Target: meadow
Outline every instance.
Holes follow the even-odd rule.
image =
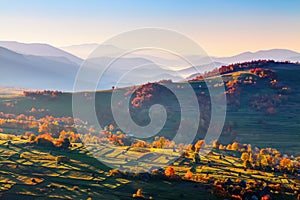
[[[207,82],[199,75],[189,81],[197,96],[201,112],[198,133],[192,144],[175,144],[171,142],[180,120],[180,111],[178,102],[172,93],[158,83],[149,83],[139,86],[101,91],[96,91],[96,113],[103,130],[95,130],[93,126],[79,119],[73,119],[72,110],[72,95],[84,96],[82,104],[91,104],[91,91],[73,94],[56,91],[34,91],[15,94],[0,94],[0,166],[0,199],[133,199],[239,199],[251,196],[263,196],[262,192],[268,189],[274,199],[296,199],[299,192],[300,120],[299,64],[269,61],[254,61],[226,66],[219,69],[225,85],[214,85],[214,71],[206,73]],[[169,120],[158,134],[143,141],[122,132],[116,125],[110,107],[112,92],[118,92],[131,100],[130,113],[136,123],[142,125],[149,123],[149,116],[145,115],[152,104],[160,103],[166,107]],[[226,122],[219,140],[212,143],[202,142],[210,120],[210,101],[207,84],[217,87],[225,87],[227,102]],[[186,83],[166,81],[170,88],[179,88],[184,92]],[[126,94],[134,88],[135,92],[129,98]],[[148,172],[143,169],[153,168]],[[90,114],[85,109],[83,113]],[[75,126],[74,120],[78,120]],[[163,166],[160,170],[157,166]]]

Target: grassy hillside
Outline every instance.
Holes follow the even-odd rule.
[[[132,195],[136,192],[138,188],[143,188],[145,196],[151,196],[155,199],[174,199],[181,198],[190,199],[194,198],[201,199],[215,199],[215,197],[211,196],[209,190],[199,183],[187,182],[180,182],[156,180],[145,180],[140,178],[111,176],[109,172],[110,169],[91,156],[89,152],[81,145],[77,144],[78,146],[66,151],[57,150],[49,148],[32,146],[28,145],[28,141],[14,136],[10,141],[2,138],[0,144],[1,159],[0,164],[1,168],[0,173],[0,199],[86,199],[90,198],[95,199],[132,199]],[[69,162],[57,164],[57,156],[65,156],[71,160]]]
[[[288,63],[262,62],[258,64],[256,63],[237,64],[237,66],[248,66],[243,68],[241,67],[221,74],[226,84],[231,81],[237,80],[241,82],[236,84],[236,90],[232,94],[228,93],[227,98],[228,106],[226,122],[220,141],[224,143],[228,143],[235,140],[244,143],[249,143],[255,146],[264,147],[272,146],[284,152],[299,155],[300,139],[300,104],[299,91],[300,65]],[[72,116],[72,94],[65,93],[55,98],[51,98],[40,96],[33,98],[20,96],[12,97],[1,96],[1,111],[15,114],[28,113],[33,108],[45,110],[42,112],[37,112],[33,115],[40,117],[47,115],[58,116]],[[163,87],[150,85],[155,88],[151,93],[153,97],[144,101],[143,105],[137,107],[131,106],[131,110],[132,116],[136,123],[142,125],[149,123],[149,119],[147,113],[150,106],[155,103],[159,103],[167,106],[168,116],[169,117],[165,127],[161,130],[160,134],[170,138],[176,130],[180,117],[179,106],[175,96]],[[194,80],[191,84],[199,97],[203,102],[199,101],[200,105],[203,124],[200,125],[198,138],[202,138],[205,134],[210,115],[210,101],[206,87],[206,83],[202,80]],[[114,123],[110,108],[111,91],[101,91],[96,93],[96,104],[97,114],[100,122],[103,126]],[[258,67],[267,70],[271,70],[273,79],[276,79],[276,86],[270,86],[270,78],[261,78],[249,70]],[[169,83],[170,87],[178,88],[183,87],[185,83]],[[250,76],[255,80],[256,84],[243,84]],[[124,94],[130,89],[126,88],[117,90]],[[84,103],[90,103],[91,100],[87,97]],[[232,88],[226,87],[227,92],[230,92]],[[275,100],[280,102],[269,102]],[[288,88],[284,91],[282,88]],[[130,98],[134,99],[134,95]],[[277,95],[281,95],[280,99]]]
[[[113,119],[110,107],[112,91],[98,91],[95,98],[97,115],[101,125],[106,128],[98,132],[91,125],[81,121],[75,127],[72,117],[72,94],[49,91],[40,91],[31,93],[0,95],[0,199],[132,199],[134,193],[137,199],[238,199],[239,194],[245,197],[250,195],[263,196],[263,191],[270,190],[274,199],[295,199],[299,192],[299,173],[300,137],[300,89],[299,78],[300,64],[295,64],[270,61],[256,61],[225,66],[218,69],[225,85],[215,85],[216,71],[207,73],[205,82],[202,76],[196,75],[189,82],[196,93],[201,112],[201,119],[195,143],[191,145],[173,144],[167,139],[172,139],[180,121],[180,107],[175,95],[165,87],[157,83],[150,83],[132,88],[123,88],[113,90],[130,99],[130,112],[133,119],[138,125],[146,125],[149,121],[148,111],[151,105],[158,103],[165,106],[168,116],[165,126],[158,134],[159,138],[148,138],[145,142],[126,136],[117,128]],[[210,98],[207,88],[209,84],[214,87],[225,87],[228,107],[226,122],[219,143],[208,144],[197,146],[198,142],[205,136],[211,113]],[[186,82],[173,83],[166,81],[167,86],[185,92]],[[91,104],[91,92],[73,94],[83,96],[82,104]],[[154,168],[163,164],[163,169],[146,174],[138,172],[150,167]],[[108,167],[105,162],[118,166],[122,171]],[[65,145],[66,137],[71,143],[71,148]],[[82,113],[90,114],[82,106]],[[135,88],[132,97],[127,94]],[[168,167],[165,165],[176,158]],[[94,157],[101,156],[101,162]],[[199,162],[194,156],[199,154]],[[137,163],[133,167],[127,163]],[[79,139],[85,142],[84,146]],[[282,155],[287,152],[289,156]],[[189,102],[183,102],[188,106]],[[254,158],[246,158],[250,155]]]

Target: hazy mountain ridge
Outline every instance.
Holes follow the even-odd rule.
[[[226,57],[213,57],[212,60],[217,61],[223,63],[231,64],[233,63],[249,61],[254,60],[264,59],[268,59],[278,61],[284,61],[291,60],[291,58],[296,57],[300,58],[300,53],[293,51],[285,49],[271,49],[269,50],[263,50],[255,52],[245,52],[234,56]]]
[[[56,89],[64,91],[72,91],[76,75],[80,67],[78,63],[82,62],[83,60],[71,54],[49,45],[45,44],[27,44],[15,42],[0,42],[0,63],[1,72],[3,77],[0,82],[0,87],[10,87],[40,89]],[[159,81],[159,79],[171,79],[174,81],[180,81],[187,77],[190,78],[200,74],[195,72],[201,73],[229,64],[261,59],[271,59],[276,61],[289,60],[296,62],[300,60],[300,53],[294,51],[283,49],[273,49],[254,52],[247,52],[229,57],[211,57],[212,63],[205,63],[211,59],[203,58],[196,56],[186,56],[194,63],[200,63],[194,67],[188,66],[178,70],[177,60],[150,54],[149,55],[141,54],[135,54],[117,59],[114,63],[113,68],[110,68],[105,74],[99,89],[109,89],[116,84],[120,77],[127,73],[128,75],[119,82],[120,86],[125,86],[142,84],[151,81]],[[111,45],[104,45],[102,51],[100,48],[100,54],[96,52],[93,56],[102,56],[100,57],[91,57],[88,61],[95,62],[102,71],[106,67],[108,61],[114,59],[114,55],[124,52],[124,50]],[[86,48],[96,48],[99,44],[86,44]],[[85,45],[75,45],[71,47],[80,48]],[[135,69],[140,66],[144,66],[140,69]],[[178,65],[182,66],[184,62]],[[8,46],[8,48],[1,46]]]
[[[285,49],[269,49],[267,50],[261,50],[254,52],[249,52],[251,51],[241,53],[236,55],[223,57],[210,55],[212,56],[211,57],[212,61],[221,63],[228,64],[239,62],[243,62],[248,61],[262,59],[270,59],[278,61],[289,60],[294,62],[295,61],[300,61],[300,53],[291,50]],[[88,49],[89,53],[85,52],[85,56],[86,54],[87,56],[100,45],[98,44],[95,43],[91,44],[86,44],[76,45],[63,47],[61,48],[65,50],[70,53],[71,53],[80,57],[79,54],[77,54],[76,50],[81,49],[85,50],[88,46]],[[187,55],[186,56],[187,58],[195,62],[199,62],[199,65],[204,64],[202,59],[199,60],[199,56]],[[120,48],[110,45],[106,45],[111,51],[112,52],[116,53],[120,51]],[[106,55],[104,56],[108,56],[110,55]]]
[[[55,61],[46,57],[29,55],[23,55],[2,47],[0,47],[0,65],[2,77],[0,81],[0,86],[5,87],[9,86],[12,87],[17,87],[37,89],[52,89],[71,90],[73,85],[73,81],[78,70],[79,66],[75,64],[66,63]]]
[[[38,56],[51,57],[55,58],[56,57],[64,57],[69,60],[69,61],[78,64],[76,65],[80,65],[83,60],[82,59],[77,57],[72,54],[55,47],[52,46],[48,44],[36,43],[29,43],[29,44],[12,41],[0,41],[0,46],[8,49],[17,53],[23,54],[26,55],[31,55]]]

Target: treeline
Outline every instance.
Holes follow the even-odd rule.
[[[23,91],[23,96],[28,97],[32,97],[47,96],[54,98],[63,94],[61,91],[43,90],[39,90],[35,91]]]

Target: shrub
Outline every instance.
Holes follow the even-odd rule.
[[[21,153],[20,155],[20,159],[25,159],[26,158],[26,154],[25,153]]]
[[[133,198],[144,198],[143,194],[141,193],[143,193],[142,190],[143,189],[138,189],[136,193],[134,195],[133,193]]]
[[[48,147],[52,147],[50,148],[54,147],[54,146],[53,142],[45,138],[39,137],[41,138],[36,138],[35,143],[39,146]]]
[[[70,142],[68,138],[64,138],[62,142],[61,147],[64,149],[68,149],[69,148],[71,143]]]
[[[34,142],[36,138],[37,137],[33,134],[29,134],[31,135],[28,137],[29,142]]]
[[[73,190],[78,191],[79,191],[79,187],[77,186],[73,186]]]
[[[117,169],[111,169],[109,172],[110,176],[121,176],[122,175],[121,172]]]
[[[66,163],[70,161],[70,159],[68,157],[64,156],[57,156],[56,159],[57,164],[64,163]]]

